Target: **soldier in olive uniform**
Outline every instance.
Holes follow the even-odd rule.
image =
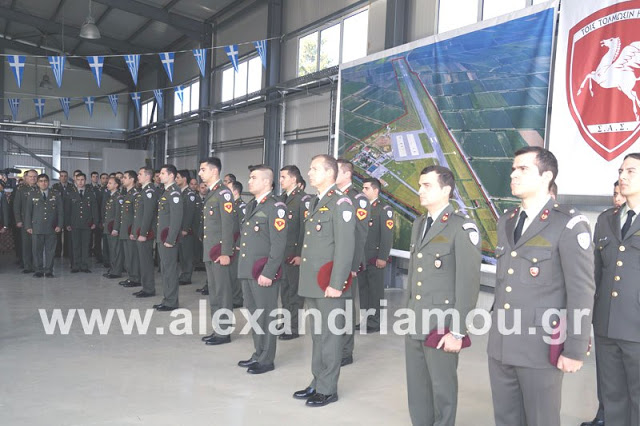
[[[153,169],[146,167],[141,167],[138,173],[138,181],[142,187],[136,196],[134,203],[134,221],[133,226],[135,237],[135,248],[137,255],[140,277],[140,281],[143,288],[139,291],[132,294],[138,298],[152,297],[156,294],[153,252],[154,239],[156,240],[157,232],[156,225],[158,206],[158,200],[155,190],[151,181],[153,174]],[[124,287],[131,287],[136,286],[133,284],[129,284]]]
[[[0,180],[0,234],[5,233],[10,225],[11,221],[9,203],[7,199],[7,194],[4,192],[5,188],[5,182],[2,180]]]
[[[604,422],[610,425],[640,425],[640,306],[639,302],[640,288],[637,271],[640,266],[640,222],[637,218],[640,211],[640,153],[631,153],[626,156],[619,171],[619,193],[627,199],[621,207],[616,207],[603,212],[598,218],[594,232],[595,252],[595,274],[596,290],[593,320],[596,348],[597,370],[604,412]]]
[[[99,189],[101,201],[100,205],[101,207],[101,216],[104,220],[104,214],[105,206],[111,195],[110,191],[107,187],[108,183],[109,175],[105,173],[100,174],[100,185]],[[103,266],[109,269],[110,265],[110,255],[108,241],[108,233],[105,233],[102,238],[102,245],[101,250]],[[103,222],[102,227],[102,231],[104,234],[104,228],[105,226]]]
[[[234,181],[229,184],[229,188],[232,193],[234,201],[234,209],[233,213],[234,217],[234,226],[233,230],[235,249],[236,254],[240,249],[239,244],[240,229],[246,210],[246,203],[242,200],[241,195],[243,188],[242,184],[238,181]],[[234,256],[232,260],[231,269],[231,277],[233,289],[233,308],[239,308],[243,306],[243,287],[240,279],[238,279],[238,256]]]
[[[232,194],[222,183],[220,179],[221,161],[216,157],[209,157],[200,163],[199,175],[203,182],[207,184],[210,190],[205,200],[203,210],[203,256],[207,273],[209,289],[209,299],[212,316],[220,309],[232,311],[233,307],[231,273],[231,258],[234,253],[235,245],[233,235],[233,199]],[[206,345],[217,345],[229,343],[231,340],[227,330],[223,330],[218,326],[219,334],[215,332],[202,338]],[[220,319],[229,320],[228,315],[222,315]]]
[[[157,311],[171,311],[178,308],[179,300],[178,295],[179,291],[178,274],[178,250],[177,245],[181,230],[184,211],[181,193],[175,184],[175,179],[177,172],[175,166],[166,164],[162,167],[160,173],[161,180],[164,185],[165,190],[158,203],[157,224],[157,230],[156,241],[160,258],[163,281],[164,296],[162,302],[154,307]]]
[[[280,285],[282,307],[291,313],[291,329],[279,336],[280,340],[290,340],[299,337],[298,312],[303,309],[304,299],[298,293],[301,255],[304,237],[304,220],[307,209],[306,205],[310,204],[311,197],[299,188],[298,184],[301,180],[301,173],[298,167],[294,165],[287,165],[280,170],[280,185],[283,191],[282,200],[286,204],[287,216],[287,238],[283,268],[283,275]]]
[[[287,222],[284,202],[280,202],[272,195],[273,171],[267,167],[262,165],[252,167],[249,179],[249,190],[255,197],[250,203],[243,220],[239,263],[238,278],[242,280],[243,292],[247,308],[252,315],[259,309],[263,310],[256,320],[263,333],[252,332],[255,351],[249,359],[237,363],[241,367],[248,367],[247,373],[260,374],[274,370],[277,336],[269,329],[269,316],[278,306],[278,279],[281,275],[281,267],[284,257],[287,229]]]
[[[364,179],[363,186],[363,192],[370,203],[370,214],[367,222],[368,228],[367,238],[364,248],[364,256],[363,269],[358,276],[358,282],[360,301],[360,310],[374,309],[372,315],[368,314],[360,328],[366,328],[367,332],[375,332],[380,330],[380,302],[384,297],[384,272],[393,242],[393,232],[394,224],[392,208],[379,199],[381,185],[379,180],[374,178]]]
[[[198,222],[196,230],[195,240],[194,269],[197,271],[206,271],[203,259],[202,260],[203,246],[203,211],[204,201],[209,190],[205,183],[200,183],[198,186],[196,201],[198,218]],[[204,294],[208,294],[208,286],[205,279],[205,285],[201,288],[196,289],[196,292]],[[207,293],[203,293],[206,289]]]
[[[90,273],[89,266],[89,248],[91,233],[95,228],[98,221],[98,206],[93,189],[85,187],[86,175],[81,172],[76,177],[77,191],[71,192],[65,200],[65,209],[66,215],[69,221],[66,225],[67,230],[71,231],[73,255],[73,266],[71,270],[72,273],[81,271],[86,273]]]
[[[344,194],[350,198],[354,206],[356,222],[355,249],[352,264],[352,289],[353,299],[347,303],[352,303],[352,323],[355,325],[359,318],[355,303],[355,298],[359,293],[358,286],[358,278],[357,273],[361,270],[361,265],[365,262],[364,255],[364,249],[368,231],[368,222],[370,206],[366,196],[358,191],[352,184],[353,168],[353,163],[343,159],[338,159],[339,172],[336,181],[336,185]],[[346,337],[341,365],[345,366],[353,363],[354,337],[354,330],[352,329],[347,332]]]
[[[405,341],[406,370],[410,416],[414,425],[455,425],[457,402],[457,373],[458,357],[466,330],[465,323],[468,313],[475,308],[480,288],[480,236],[475,223],[465,214],[453,208],[449,202],[455,191],[454,174],[447,168],[440,166],[430,166],[422,170],[419,180],[420,204],[427,209],[427,213],[416,219],[413,225],[411,240],[408,288],[404,305],[415,314],[415,333],[408,334]],[[423,317],[430,311],[444,311],[453,309],[458,318],[454,319],[447,314],[442,324],[438,324],[438,316],[429,316],[428,328],[423,328]],[[425,338],[432,333],[439,333],[437,347],[425,346]]]
[[[33,196],[32,192],[37,192],[36,181],[38,173],[34,170],[29,170],[24,173],[25,183],[17,188],[13,206],[16,227],[20,229],[22,253],[22,261],[24,268],[23,273],[34,273],[33,258],[32,236],[26,232],[24,225],[27,203]]]
[[[59,182],[53,183],[52,189],[55,190],[61,194],[63,200],[63,204],[70,191],[75,191],[76,187],[69,180],[68,172],[62,169],[59,174]],[[57,237],[56,257],[61,255],[63,247],[64,245],[64,256],[73,259],[71,245],[71,233],[64,228],[63,230]]]
[[[103,276],[110,279],[121,278],[124,267],[124,256],[122,242],[119,238],[119,233],[121,221],[122,207],[124,199],[120,191],[121,181],[115,177],[111,177],[107,181],[108,196],[103,196],[103,226],[104,240],[108,245],[110,264],[109,270]],[[104,254],[106,257],[106,250]]]
[[[131,169],[123,173],[122,180],[123,202],[121,206],[119,237],[123,248],[125,263],[125,269],[128,274],[128,279],[120,282],[119,284],[125,286],[140,286],[140,268],[136,238],[137,238],[134,226],[135,210],[135,205],[139,191],[136,186],[137,182],[137,173]]]
[[[559,205],[550,198],[549,190],[557,175],[557,160],[551,152],[539,147],[527,147],[516,151],[511,176],[511,191],[522,203],[520,207],[499,218],[497,229],[498,235],[495,304],[488,344],[489,370],[496,426],[511,426],[523,423],[525,418],[528,426],[559,426],[563,373],[579,371],[588,352],[592,306],[594,302],[594,261],[589,223],[586,218],[570,207]],[[558,341],[551,340],[548,332],[566,328],[566,337],[562,351],[552,366],[551,355],[559,353]],[[514,333],[504,332],[513,329],[519,321],[521,328]],[[559,317],[558,312],[566,309],[566,318]]]
[[[62,196],[54,190],[49,190],[49,177],[45,174],[40,174],[37,181],[38,191],[33,191],[26,205],[25,221],[24,226],[26,230],[33,238],[33,255],[35,270],[34,277],[53,277],[53,264],[57,240],[56,236],[63,228],[64,210]]]
[[[197,195],[191,190],[188,184],[190,178],[190,174],[188,170],[179,170],[176,179],[176,183],[181,193],[184,211],[182,220],[181,239],[178,245],[180,269],[179,284],[184,285],[191,284],[194,265],[193,263],[195,246],[195,235],[199,221],[198,209],[196,202]]]
[[[294,392],[293,398],[306,400],[306,405],[314,407],[324,406],[338,400],[337,388],[345,336],[341,334],[334,334],[330,328],[329,315],[336,310],[346,310],[348,299],[352,297],[351,290],[349,285],[355,248],[355,232],[356,227],[355,210],[350,199],[339,191],[334,184],[338,171],[338,164],[333,157],[326,155],[318,155],[312,158],[309,173],[310,183],[318,192],[318,196],[314,198],[305,222],[305,234],[300,272],[299,295],[306,299],[307,308],[316,310],[321,314],[320,323],[321,334],[312,333],[313,346],[312,359],[312,367],[313,379],[307,388]],[[347,313],[335,316],[335,325],[338,330],[345,327]],[[316,318],[312,316],[311,329],[315,329]]]

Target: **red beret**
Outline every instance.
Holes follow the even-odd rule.
[[[162,229],[160,236],[162,242],[165,243],[170,230],[169,227],[166,227]],[[176,239],[176,243],[178,243],[180,241],[181,233],[179,232],[177,237]],[[152,231],[148,231],[152,234],[153,234]]]
[[[269,258],[268,257],[264,257],[255,261],[253,266],[252,269],[252,275],[255,280],[257,280],[262,273],[263,270]],[[282,269],[280,266],[273,280],[276,280],[281,277]]]
[[[423,344],[425,346],[433,348],[436,348],[442,337],[449,333],[451,331],[447,328],[444,328],[444,332],[439,334],[437,328],[432,331],[428,335]],[[462,340],[462,348],[465,348],[471,346],[471,341],[469,336],[465,335]]]
[[[330,282],[333,265],[333,260],[323,265],[318,272],[317,277],[317,282],[320,288],[325,291],[328,286]],[[352,283],[352,276],[350,272],[346,279],[346,283],[341,291],[347,291],[350,287]]]
[[[109,233],[111,233],[113,230],[114,224],[114,220],[112,220],[108,222],[107,227]]]
[[[218,243],[211,248],[209,252],[209,257],[213,262],[217,261],[221,254],[221,250],[222,244]],[[234,255],[230,255],[230,259],[233,260]]]

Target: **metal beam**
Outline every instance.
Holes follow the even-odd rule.
[[[146,17],[153,21],[162,22],[174,28],[193,39],[201,41],[202,37],[202,33],[201,29],[205,23],[185,16],[170,12],[166,6],[162,8],[154,7],[135,0],[93,0],[93,1],[140,16]]]
[[[255,9],[259,6],[268,2],[270,0],[256,0],[237,12],[230,17],[222,21],[215,26],[216,30],[219,30],[228,26],[232,24],[236,19],[245,15],[251,10]],[[278,34],[279,37],[282,34]]]
[[[211,103],[211,88],[212,70],[211,61],[210,59],[205,62],[205,68],[204,77],[199,76],[199,107],[202,111],[208,109]],[[211,141],[210,142],[211,124],[206,118],[205,113],[201,113],[198,125],[198,158],[200,159],[208,157],[210,153]],[[201,48],[211,48],[213,40],[212,39],[213,35],[210,28],[207,35],[208,41],[200,45]]]
[[[282,159],[282,145],[284,114],[284,103],[276,100],[282,99],[278,89],[267,90],[267,102],[271,101],[265,109],[264,122],[264,133],[265,143],[263,156],[265,164],[274,170],[278,170],[282,167],[281,163]],[[267,87],[275,87],[280,81],[280,69],[281,55],[280,40],[268,40],[266,83]],[[282,0],[268,0],[267,23],[267,38],[279,37],[282,33],[283,21],[283,11]],[[280,187],[276,182],[276,188]]]
[[[6,134],[0,133],[0,138],[4,138],[8,143],[12,144],[28,154],[35,159],[40,163],[53,170],[59,173],[61,171],[56,168],[49,162],[45,160],[40,156],[37,155],[32,151],[25,146],[21,144],[16,141],[10,136]]]
[[[5,35],[9,29],[9,28],[11,21],[7,19],[5,25],[3,32]],[[12,0],[10,7],[11,10],[14,10],[17,0]]]
[[[385,49],[396,47],[405,43],[405,32],[406,4],[406,0],[388,0],[387,5],[385,29]]]
[[[0,7],[0,15],[6,19],[34,27],[47,33],[56,34],[60,32],[62,25],[49,20],[31,15],[5,7]],[[124,41],[118,40],[104,35],[99,39],[93,40],[90,42],[113,49],[122,53],[142,53],[144,49],[140,47]],[[71,37],[79,38],[80,28],[68,25],[64,25],[64,32],[66,36]]]
[[[67,0],[60,0],[57,7],[55,11],[50,18],[50,21],[55,22],[66,1]]]

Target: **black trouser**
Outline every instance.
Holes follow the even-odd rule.
[[[72,245],[73,251],[73,257],[72,268],[77,269],[84,270],[88,269],[89,259],[89,248],[90,238],[92,230],[90,229],[82,229],[72,228],[71,235],[73,241]]]

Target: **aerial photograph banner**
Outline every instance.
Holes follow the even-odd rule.
[[[451,203],[475,220],[482,234],[482,248],[485,261],[493,263],[494,248],[497,243],[496,222],[505,209],[519,204],[511,194],[509,178],[514,152],[523,146],[544,146],[556,3],[551,2],[530,7],[514,13],[388,50],[341,66],[339,93],[337,155],[353,162],[359,179],[374,177],[381,181],[384,197],[396,210],[394,249],[408,250],[412,221],[425,211],[420,205],[418,193],[419,174],[424,167],[434,164],[446,166],[454,172],[457,187]]]

